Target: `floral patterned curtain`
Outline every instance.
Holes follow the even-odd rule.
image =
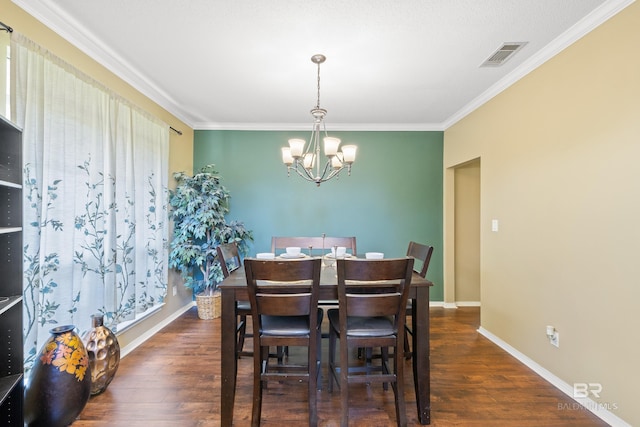
[[[18,125],[23,128],[24,178],[24,320],[26,369],[32,365],[32,359],[49,335],[49,329],[57,325],[74,324],[81,334],[91,327],[91,314],[103,313],[105,325],[115,331],[125,322],[130,322],[164,303],[167,289],[167,200],[169,127],[137,108],[23,36],[13,32],[11,56],[15,86],[15,115]]]

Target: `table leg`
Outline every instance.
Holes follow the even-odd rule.
[[[225,289],[222,291],[221,314],[221,402],[221,425],[224,427],[233,425],[233,414],[236,386],[237,368],[236,345],[236,337],[237,319],[235,311],[236,302],[235,293],[232,289]]]
[[[431,409],[430,398],[430,355],[429,306],[429,287],[418,287],[416,290],[416,298],[412,301],[413,305],[412,327],[414,332],[412,337],[413,345],[413,370],[418,416],[420,423],[424,425],[430,424],[431,419],[430,414]]]

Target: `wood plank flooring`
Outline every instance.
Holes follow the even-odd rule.
[[[537,426],[604,426],[608,425],[589,412],[574,406],[574,401],[475,331],[479,325],[479,308],[442,309],[431,308],[431,376],[432,426]],[[207,427],[220,426],[220,320],[200,321],[194,308],[124,358],[113,381],[105,392],[91,399],[73,426],[78,427],[128,426],[179,427]],[[280,386],[270,383],[263,402],[262,426],[302,426],[307,424],[306,384]],[[350,416],[352,426],[383,427],[395,425],[393,391],[383,391],[380,385],[354,385],[350,390],[352,406]],[[251,359],[245,356],[239,362],[239,372],[234,417],[234,426],[250,425],[252,368]],[[323,374],[323,390],[318,393],[319,421],[321,426],[338,426],[340,418],[339,391],[327,392],[326,365]],[[410,361],[405,368],[407,415],[410,426],[418,426]],[[325,356],[327,344],[323,339]]]

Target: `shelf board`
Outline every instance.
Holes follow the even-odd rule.
[[[19,383],[23,376],[23,374],[16,374],[0,378],[0,406],[6,398],[15,387]]]
[[[6,234],[18,232],[22,231],[22,227],[0,227],[0,234]]]
[[[15,295],[13,296],[9,296],[7,301],[0,302],[0,314],[1,314],[8,310],[15,305],[22,302],[22,295]]]
[[[21,131],[23,130],[10,120],[4,116],[5,115],[0,114],[0,128],[5,128],[19,132],[23,132]]]
[[[21,189],[23,185],[16,183],[3,180],[0,180],[0,186],[9,187],[19,189]]]

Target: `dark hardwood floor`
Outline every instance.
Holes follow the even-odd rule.
[[[432,426],[607,426],[604,422],[585,410],[574,407],[572,400],[504,351],[476,332],[479,325],[479,308],[444,309],[431,308],[431,376]],[[113,381],[105,393],[91,398],[73,427],[113,426],[198,427],[220,426],[220,319],[210,321],[198,320],[195,307],[124,358]],[[306,384],[282,386],[270,383],[263,402],[262,425],[305,425],[307,419]],[[352,426],[383,427],[395,425],[393,391],[382,391],[381,386],[354,385],[350,390],[352,407],[350,411]],[[250,357],[240,359],[234,418],[235,426],[246,426],[250,424],[252,363]],[[339,391],[330,395],[327,391],[326,365],[323,372],[323,390],[318,393],[320,426],[338,426],[340,418]],[[410,361],[405,370],[407,410],[409,425],[418,425]]]

